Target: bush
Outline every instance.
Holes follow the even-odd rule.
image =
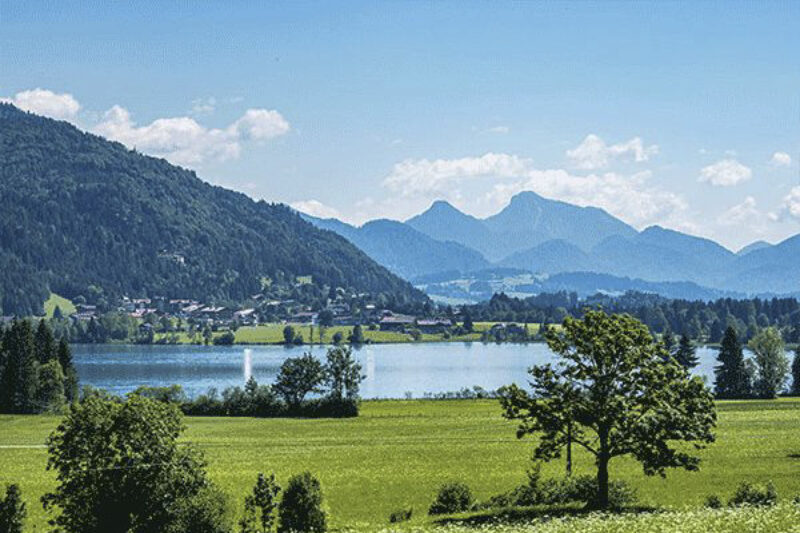
[[[323,498],[320,483],[311,473],[306,472],[291,477],[279,506],[279,533],[324,533],[327,529],[325,512],[322,507]]]
[[[413,512],[413,508],[410,507],[406,509],[400,509],[395,511],[390,514],[389,521],[391,523],[397,523],[407,521],[411,519]]]
[[[723,507],[722,501],[720,497],[716,495],[709,495],[706,499],[704,504],[706,508],[715,509],[719,509]]]
[[[429,510],[429,515],[448,514],[462,512],[472,509],[474,505],[474,500],[470,489],[466,484],[458,482],[451,482],[441,486],[437,495]]]
[[[213,345],[233,345],[235,340],[235,334],[231,331],[227,331],[219,336],[213,339]]]
[[[22,502],[20,490],[17,485],[13,484],[6,487],[6,494],[4,498],[0,498],[0,532],[7,533],[23,533],[23,524],[27,513],[25,503]]]
[[[289,408],[286,414],[290,416],[296,416],[308,418],[344,418],[357,417],[359,413],[359,402],[355,399],[341,399],[331,398],[327,396],[322,398],[307,400],[296,406]]]
[[[488,503],[492,507],[524,506],[543,505],[560,505],[579,502],[593,507],[597,493],[597,487],[596,478],[589,476],[579,476],[541,480],[537,466],[528,473],[528,482],[507,493],[492,497]],[[631,505],[636,501],[635,490],[623,481],[612,481],[609,485],[609,507],[614,508],[620,508]]]
[[[778,499],[777,491],[771,481],[764,486],[755,485],[748,482],[742,482],[739,486],[733,496],[728,503],[729,507],[734,507],[743,505],[764,506],[771,506],[776,504]]]

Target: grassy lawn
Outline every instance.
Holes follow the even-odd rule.
[[[284,343],[283,330],[287,324],[274,323],[255,326],[245,326],[238,329],[235,334],[235,344],[280,344]],[[445,338],[443,334],[423,334],[419,342],[454,342],[477,341],[481,340],[481,333],[491,328],[494,322],[475,322],[473,333]],[[375,344],[390,343],[402,343],[415,342],[411,335],[399,332],[371,330],[365,327],[363,331],[365,338],[370,342]],[[296,332],[302,334],[305,343],[320,343],[320,328],[316,326],[312,327],[307,324],[290,324]],[[330,343],[337,332],[341,333],[345,343],[352,330],[352,326],[332,326],[324,329],[322,343]],[[178,336],[178,342],[185,344],[193,343],[191,338],[183,331]],[[539,325],[529,324],[529,331],[532,336],[539,330]],[[193,342],[202,343],[202,336],[199,332]],[[164,334],[157,334],[155,340],[162,338]],[[215,336],[223,335],[223,331],[214,333]]]
[[[240,508],[244,494],[251,488],[258,471],[275,471],[284,485],[288,475],[308,469],[320,476],[334,526],[373,530],[387,525],[389,512],[405,506],[414,506],[413,525],[427,522],[425,512],[439,484],[451,480],[467,481],[481,500],[523,482],[532,441],[515,439],[513,424],[502,419],[496,401],[455,400],[451,401],[366,401],[360,418],[349,420],[312,420],[225,418],[188,418],[185,439],[206,452],[211,476]],[[611,465],[611,475],[633,483],[644,505],[674,507],[699,506],[711,492],[727,498],[741,481],[774,482],[782,499],[800,494],[800,404],[799,400],[720,402],[717,442],[701,454],[704,460],[699,473],[669,472],[667,479],[647,478],[632,460],[615,460]],[[31,514],[30,524],[42,530],[45,518],[37,499],[54,483],[52,474],[45,471],[46,451],[41,445],[59,420],[51,416],[0,416],[0,486],[10,482],[20,483]],[[575,458],[578,473],[591,473],[590,458],[578,452]],[[561,474],[563,463],[548,464],[544,474]]]
[[[76,308],[70,300],[52,292],[48,298],[44,303],[44,308],[45,314],[48,319],[53,317],[54,311],[56,307],[59,307],[64,317],[74,314],[76,312]]]

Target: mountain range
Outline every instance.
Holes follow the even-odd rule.
[[[358,228],[338,221],[306,218],[317,226],[334,231],[347,238],[380,263],[412,281],[439,272],[449,272],[454,280],[488,267],[508,267],[536,274],[540,280],[570,272],[575,291],[596,284],[596,290],[616,291],[651,284],[668,283],[671,291],[681,282],[681,293],[702,298],[725,295],[771,295],[800,293],[800,234],[774,245],[759,240],[736,253],[711,240],[657,226],[651,226],[639,231],[599,208],[578,206],[545,198],[528,190],[514,196],[506,207],[496,214],[482,219],[463,213],[446,201],[436,201],[424,212],[405,221],[372,221]],[[569,289],[570,283],[559,283],[562,288]]]
[[[40,314],[44,301],[52,291],[72,299],[80,295],[94,301],[126,295],[136,297],[160,295],[173,298],[193,298],[208,302],[241,301],[271,285],[283,285],[292,290],[302,282],[323,295],[332,286],[373,294],[398,305],[427,303],[427,296],[373,260],[344,237],[318,229],[285,205],[253,200],[243,194],[210,185],[189,171],[82,131],[67,123],[27,113],[9,104],[0,104],[0,314]]]

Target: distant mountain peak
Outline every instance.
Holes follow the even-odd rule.
[[[538,194],[532,191],[526,190],[518,193],[511,197],[510,205],[516,203],[518,204],[523,203],[538,202],[546,199]]]
[[[754,251],[759,250],[764,248],[768,248],[773,245],[763,240],[759,240],[751,243],[743,247],[737,251],[737,255],[742,256]]]

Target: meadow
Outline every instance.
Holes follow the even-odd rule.
[[[459,342],[480,341],[482,333],[491,328],[494,322],[476,322],[472,333],[446,336],[441,333],[423,333],[417,342],[410,334],[401,332],[372,330],[364,326],[363,331],[365,339],[371,344],[426,342]],[[283,330],[287,324],[279,323],[270,323],[253,326],[244,326],[237,329],[235,333],[235,344],[284,344]],[[330,343],[336,333],[340,333],[345,343],[352,330],[353,326],[335,326],[322,328],[305,324],[288,324],[294,328],[296,333],[301,334],[305,343]],[[182,344],[203,343],[202,335],[198,333],[192,338],[185,332],[180,332],[177,336],[177,341]],[[535,334],[540,326],[530,323],[528,327],[531,335]],[[155,341],[157,342],[164,337],[170,335],[156,334]],[[224,332],[217,331],[213,337],[221,336]]]
[[[532,444],[529,439],[517,440],[513,423],[502,419],[497,401],[468,400],[434,401],[364,401],[360,418],[339,420],[220,418],[186,418],[187,430],[183,438],[205,452],[211,477],[227,493],[238,512],[259,471],[274,471],[284,484],[290,474],[309,469],[321,478],[332,525],[339,530],[374,531],[389,527],[388,516],[393,510],[411,506],[415,513],[410,523],[402,527],[457,532],[459,526],[433,527],[425,513],[439,485],[452,479],[467,482],[481,501],[524,482]],[[741,481],[774,482],[783,501],[800,494],[800,400],[786,399],[775,401],[719,402],[717,442],[701,453],[703,460],[699,473],[670,471],[666,479],[646,477],[632,460],[617,460],[611,464],[611,478],[628,480],[637,490],[642,505],[676,509],[701,506],[706,496],[715,493],[727,499]],[[0,486],[13,481],[20,484],[30,509],[29,529],[43,531],[46,518],[37,499],[55,484],[53,474],[45,471],[47,455],[43,442],[58,422],[58,417],[0,415]],[[662,514],[655,517],[621,518],[617,520],[701,520],[739,520],[734,516],[693,510],[689,515]],[[796,519],[798,512],[783,506],[770,515],[778,523]],[[587,455],[576,453],[576,473],[592,473],[592,465]],[[560,475],[565,465],[555,461],[544,468],[545,475]],[[555,522],[546,531],[582,530],[575,525],[558,529]],[[626,522],[620,531],[638,531],[634,524]],[[496,531],[525,531],[524,525]],[[585,531],[616,531],[600,528]]]

